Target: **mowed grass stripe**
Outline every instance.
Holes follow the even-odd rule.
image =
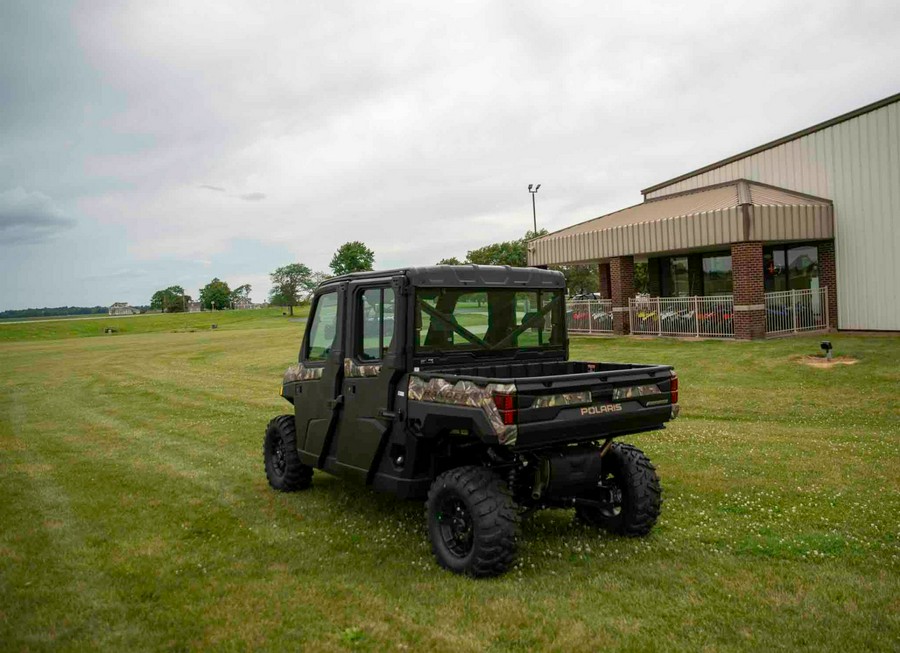
[[[88,599],[87,607],[102,611],[108,606],[132,606],[142,626],[136,630],[128,628],[109,639],[95,638],[104,634],[102,622],[82,633],[56,633],[65,636],[89,636],[91,645],[116,648],[125,643],[136,644],[146,631],[146,613],[157,614],[157,598],[164,596],[175,605],[183,605],[188,612],[182,624],[174,624],[174,631],[184,638],[187,625],[203,622],[204,610],[194,613],[195,595],[206,579],[206,570],[217,563],[216,549],[207,546],[198,552],[196,543],[211,544],[219,533],[246,533],[249,540],[257,540],[253,524],[263,516],[246,509],[244,499],[200,471],[184,474],[185,464],[178,455],[162,456],[151,440],[145,448],[133,446],[145,433],[96,427],[100,424],[75,411],[74,418],[86,426],[80,437],[54,437],[30,447],[32,455],[59,461],[57,465],[42,465],[44,475],[64,473],[65,496],[74,496],[75,511],[61,511],[56,501],[50,501],[46,492],[39,494],[35,502],[57,516],[66,518],[56,526],[70,533],[85,531],[75,545],[66,547],[64,542],[47,541],[44,549],[80,562],[79,566],[62,570],[53,576],[70,578],[78,587],[79,600]],[[93,580],[106,596],[95,597],[93,585],[81,581],[81,575]],[[167,622],[153,625],[159,635],[173,626]],[[96,572],[106,567],[117,571],[112,579]],[[108,619],[91,613],[81,617],[89,622]],[[234,514],[244,512],[251,522],[244,525]],[[114,593],[119,584],[128,586],[122,594]],[[254,542],[243,542],[242,553]],[[78,492],[88,486],[94,490],[90,493]],[[140,528],[135,531],[135,517],[139,517]],[[116,442],[116,432],[127,447]],[[168,575],[169,583],[157,582]],[[226,510],[215,503],[226,503]],[[241,495],[248,489],[241,485]]]
[[[19,582],[13,588],[29,588],[29,592],[12,592],[18,599],[9,604],[22,622],[22,628],[11,635],[29,645],[51,645],[58,641],[81,640],[93,646],[124,644],[145,629],[144,624],[130,623],[126,607],[132,604],[117,592],[116,581],[102,561],[97,559],[98,544],[109,539],[101,517],[85,518],[78,503],[87,503],[91,514],[111,514],[101,500],[103,484],[98,486],[88,502],[82,492],[71,492],[66,485],[82,480],[83,459],[65,444],[65,439],[48,429],[15,428],[19,446],[4,437],[4,449],[10,452],[10,469],[4,464],[3,490],[17,497],[17,502],[4,503],[4,523],[17,526],[5,531],[7,539],[29,541],[29,553],[24,564],[10,569],[12,577],[19,576]],[[90,483],[103,480],[95,466],[90,466]],[[24,424],[34,423],[31,412],[19,410]],[[24,511],[10,515],[7,506],[23,507]],[[48,610],[51,605],[56,609],[56,618],[48,619],[53,613]],[[22,446],[21,438],[26,438],[29,446]]]
[[[70,338],[102,338],[108,340],[137,334],[167,332],[191,333],[211,331],[214,324],[218,330],[237,330],[296,328],[308,313],[308,306],[294,308],[295,317],[291,318],[284,315],[287,311],[277,307],[259,309],[192,313],[152,314],[118,317],[106,316],[84,319],[40,320],[29,322],[0,322],[0,342],[56,340]],[[108,334],[107,329],[112,329],[114,333]]]

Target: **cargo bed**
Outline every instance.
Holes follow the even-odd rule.
[[[513,447],[518,450],[541,448],[557,444],[609,438],[617,435],[664,428],[664,424],[677,413],[677,381],[672,367],[667,365],[625,364],[577,361],[536,361],[536,362],[464,366],[444,366],[414,373],[424,379],[439,378],[451,384],[467,382],[480,387],[507,387],[513,398],[510,405],[514,411],[517,433]]]

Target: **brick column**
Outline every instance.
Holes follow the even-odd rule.
[[[610,267],[609,263],[598,263],[599,287],[599,292],[602,299],[611,299],[611,290]]]
[[[609,266],[610,270],[611,294],[613,309],[613,320],[614,334],[623,335],[630,333],[628,307],[628,299],[635,296],[634,285],[634,256],[625,256],[610,259]]]
[[[764,289],[762,242],[733,243],[731,248],[732,260],[734,310],[734,330],[736,339],[755,339],[764,338],[766,333],[766,319]]]
[[[832,240],[824,243],[818,243],[818,254],[819,284],[821,288],[827,286],[827,297],[829,322],[831,329],[837,330],[838,322],[837,318],[838,312],[836,268],[835,243]]]

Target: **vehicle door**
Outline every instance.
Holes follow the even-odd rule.
[[[298,443],[301,459],[305,464],[321,466],[320,460],[333,431],[336,418],[340,405],[340,385],[343,375],[342,319],[344,290],[339,285],[326,290],[315,297],[311,311],[306,336],[301,347],[300,362],[300,382],[296,384],[295,405],[295,420],[297,425]]]
[[[394,351],[396,339],[396,294],[389,279],[351,283],[348,290],[351,319],[346,345],[342,391],[344,398],[343,411],[336,435],[336,465],[339,470],[357,476],[366,477],[380,450],[380,446],[390,422],[385,415],[391,389],[392,370],[384,365],[386,356]]]

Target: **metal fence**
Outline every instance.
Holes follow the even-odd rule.
[[[652,335],[718,337],[734,337],[733,298],[729,295],[716,296],[675,297],[663,298],[652,297],[644,298],[630,298],[629,303],[629,312],[631,332],[635,334]]]
[[[827,296],[827,287],[822,287],[817,289],[771,292],[765,294],[766,318],[766,329],[767,335],[781,335],[807,331],[825,330],[829,328],[829,316]]]
[[[567,331],[574,333],[613,333],[613,322],[612,299],[603,300],[584,300],[568,301],[566,308]]]
[[[630,332],[639,335],[715,337],[728,338],[734,337],[734,301],[731,295],[714,296],[674,297],[641,297],[629,299]],[[830,326],[827,287],[815,289],[765,293],[766,331],[767,336],[776,336],[807,331],[827,330]],[[613,309],[611,300],[580,300],[568,302],[566,315],[568,330],[574,333],[613,333]]]

